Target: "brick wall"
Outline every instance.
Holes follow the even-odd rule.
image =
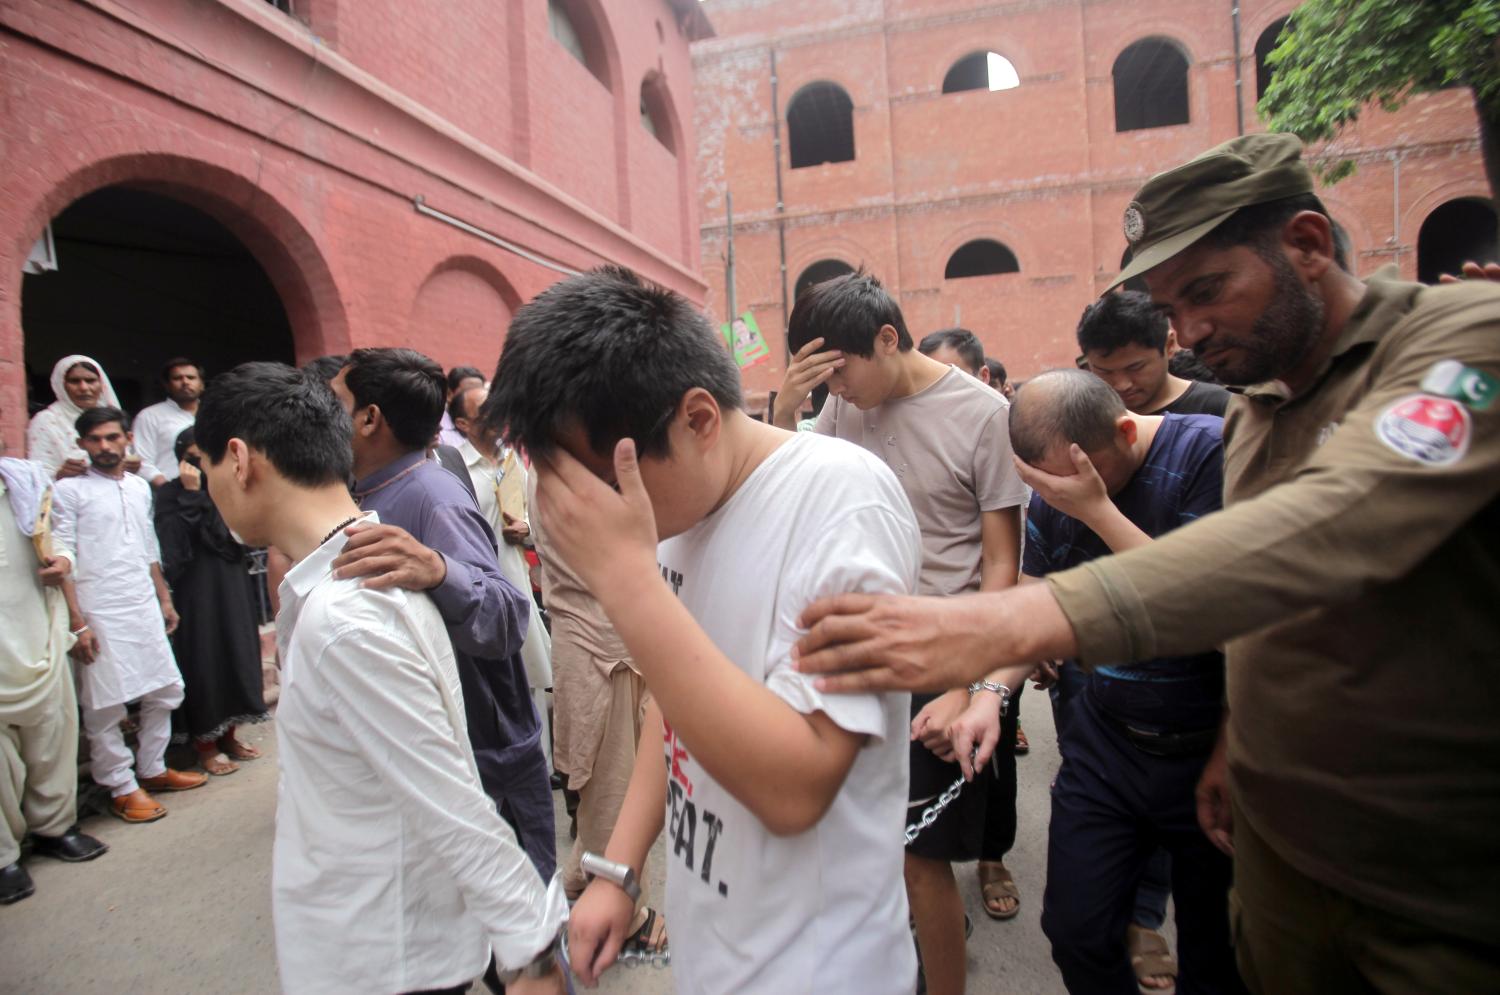
[[[227,226],[265,270],[288,315],[299,360],[362,345],[411,344],[442,362],[493,366],[513,309],[560,277],[556,270],[416,212],[415,199],[491,233],[536,257],[574,270],[616,261],[702,301],[695,178],[690,156],[696,142],[688,38],[705,30],[695,7],[680,0],[586,0],[613,52],[608,90],[549,36],[546,0],[398,3],[393,0],[298,0],[291,18],[261,0],[32,0],[0,6],[0,149],[7,164],[6,197],[0,201],[0,434],[14,454],[24,449],[25,390],[21,263],[46,224],[78,197],[114,183],[139,187],[188,202]],[[675,155],[640,127],[640,84],[650,73],[657,79],[680,128]],[[589,97],[579,73],[598,91]]]
[[[914,336],[959,322],[973,330],[1017,378],[1072,361],[1077,316],[1118,270],[1125,247],[1119,220],[1135,189],[1147,178],[1237,134],[1236,63],[1229,7],[1190,0],[1031,0],[984,4],[968,0],[706,0],[717,36],[693,45],[702,245],[708,307],[724,314],[725,192],[734,196],[737,306],[752,309],[773,346],[773,361],[746,371],[751,390],[775,389],[784,372],[780,227],[785,231],[788,292],[805,266],[827,257],[864,264],[898,292]],[[1356,176],[1318,192],[1350,233],[1361,275],[1392,262],[1414,279],[1418,231],[1431,211],[1453,197],[1489,197],[1477,144],[1477,123],[1467,89],[1418,96],[1401,113],[1368,112],[1333,147],[1360,160]],[[1122,49],[1148,36],[1169,39],[1189,61],[1189,120],[1186,124],[1116,133],[1112,68]],[[784,111],[798,88],[814,79],[836,81],[854,101],[855,161],[790,170]],[[1239,67],[1245,131],[1262,129],[1255,112],[1255,45],[1262,32],[1296,5],[1288,0],[1243,0]],[[1008,57],[1022,80],[1017,89],[942,94],[943,75],[962,56],[987,49]],[[954,280],[942,278],[949,255],[970,238],[995,238],[1015,252],[1020,273]],[[781,116],[784,212],[776,212],[775,119]],[[779,105],[771,105],[773,54]]]

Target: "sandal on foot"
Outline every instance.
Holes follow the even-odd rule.
[[[233,738],[221,738],[218,742],[219,749],[233,761],[242,761],[258,759],[263,755],[258,748]]]
[[[1174,995],[1178,968],[1166,940],[1160,933],[1132,923],[1127,928],[1126,939],[1128,953],[1141,995]],[[1148,986],[1145,981],[1153,979],[1166,979],[1169,983],[1161,987]]]
[[[1022,756],[1029,753],[1029,741],[1024,731],[1018,724],[1016,742],[1012,753],[1018,756]]]
[[[640,910],[644,917],[637,928],[628,936],[622,945],[621,952],[647,956],[668,953],[668,939],[665,918],[652,909],[647,907]]]
[[[1013,918],[1019,913],[1020,895],[1010,871],[1000,862],[980,861],[978,865],[978,873],[984,908],[987,915],[996,920],[1008,920]],[[995,904],[1006,898],[1014,900],[1015,904],[1008,909],[996,909]]]
[[[200,754],[199,764],[206,773],[213,776],[226,776],[240,770],[239,765],[231,760],[223,753],[216,753],[212,754]]]

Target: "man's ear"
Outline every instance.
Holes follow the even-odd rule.
[[[1282,240],[1293,267],[1309,282],[1317,282],[1334,264],[1335,248],[1331,224],[1327,217],[1317,211],[1302,211],[1289,220],[1283,229]]]
[[[251,452],[248,446],[241,438],[231,438],[228,442],[226,449],[225,458],[232,461],[235,482],[243,489],[247,488],[254,473],[252,467]]]
[[[900,335],[892,325],[886,324],[881,326],[877,333],[875,341],[876,352],[885,355],[894,354],[899,348]]]
[[[679,415],[688,431],[696,439],[705,444],[711,444],[717,439],[722,423],[722,412],[717,402],[709,391],[700,387],[689,390],[679,403]]]
[[[980,381],[986,384],[991,384],[992,382],[990,370],[987,365],[980,365],[977,376]]]
[[[383,416],[378,406],[371,404],[355,411],[353,418],[354,431],[361,436],[367,438],[377,433],[383,422]]]
[[[1139,427],[1135,419],[1128,413],[1117,416],[1116,421],[1116,429],[1125,445],[1129,447],[1134,446],[1139,436]]]

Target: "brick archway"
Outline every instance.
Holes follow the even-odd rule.
[[[255,181],[216,164],[176,155],[145,153],[107,158],[79,168],[58,182],[25,210],[21,243],[13,245],[0,284],[0,299],[12,303],[0,317],[0,324],[20,324],[20,264],[30,247],[49,222],[76,200],[94,191],[113,186],[147,191],[176,199],[208,214],[238,238],[264,269],[288,314],[299,362],[323,354],[347,351],[350,345],[347,317],[333,273],[312,235],[286,207]]]

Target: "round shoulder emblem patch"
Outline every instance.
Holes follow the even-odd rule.
[[[1395,402],[1384,411],[1376,421],[1375,432],[1381,442],[1396,453],[1414,461],[1435,466],[1445,466],[1458,462],[1466,454],[1472,434],[1471,417],[1464,406],[1452,400],[1425,394],[1412,394]]]
[[[1130,245],[1134,246],[1142,239],[1145,233],[1145,218],[1138,204],[1132,202],[1127,208],[1124,214],[1123,223],[1124,234]]]

